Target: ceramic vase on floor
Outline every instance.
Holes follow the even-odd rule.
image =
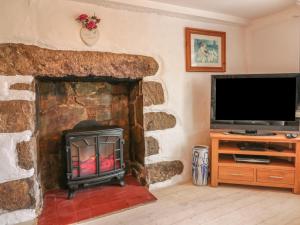
[[[192,171],[193,183],[196,185],[207,185],[208,175],[208,146],[196,146],[193,148],[192,167]]]

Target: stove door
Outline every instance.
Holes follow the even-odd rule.
[[[120,169],[121,168],[122,160],[122,151],[121,138],[118,136],[99,136],[98,142],[99,150],[99,162],[100,174],[109,172]]]
[[[80,137],[74,138],[70,140],[71,158],[72,174],[72,178],[80,178],[92,176],[96,176],[97,174],[97,147],[96,149],[97,137],[95,136],[88,136],[86,137]]]

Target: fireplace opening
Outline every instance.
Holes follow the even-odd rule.
[[[105,181],[104,177],[97,179],[104,174],[113,174],[112,171],[125,171],[122,173],[130,173],[138,177],[138,179],[144,186],[147,182],[143,173],[145,152],[143,120],[143,97],[141,87],[141,80],[129,80],[123,81],[105,80],[90,78],[71,78],[66,79],[54,78],[38,78],[36,84],[37,90],[37,109],[38,145],[37,158],[38,174],[43,192],[53,189],[61,188],[65,188],[65,166],[62,152],[66,146],[70,148],[70,157],[75,159],[77,157],[77,165],[75,160],[72,165],[73,169],[69,170],[68,174],[72,182],[81,180],[81,176],[87,176],[94,181],[80,184],[88,185],[99,182],[100,183]],[[93,121],[97,124],[96,129],[88,131],[94,135],[83,135],[84,137],[77,136],[79,130],[86,126],[86,128],[91,125],[86,121]],[[65,146],[63,140],[63,132],[68,130],[65,137],[69,138],[69,146],[67,141]],[[114,176],[118,182],[122,184],[122,177],[120,173]],[[109,132],[115,131],[113,138],[103,134],[104,131]],[[118,152],[114,152],[113,148],[122,149],[122,160]],[[71,190],[77,188],[78,181],[75,186],[71,186]],[[77,150],[83,148],[87,150],[82,152]],[[120,162],[116,161],[117,156]]]

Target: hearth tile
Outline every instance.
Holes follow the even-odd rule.
[[[114,210],[118,210],[126,208],[129,206],[126,200],[122,199],[123,200],[116,200],[109,203],[110,207],[114,209]]]
[[[90,200],[87,198],[78,198],[78,200],[77,198],[75,202],[74,200],[74,206],[76,211],[78,211],[88,209],[90,208],[92,204]]]
[[[87,219],[92,218],[92,211],[89,207],[88,209],[81,210],[76,212],[77,213],[77,217],[78,221],[84,220]]]
[[[60,202],[64,202],[68,200],[69,200],[68,197],[67,193],[65,196],[56,197],[55,200],[56,204],[59,204]],[[71,199],[70,201],[72,201]]]
[[[58,220],[55,216],[55,218],[47,218],[39,219],[38,221],[38,225],[58,225],[59,223],[58,224]]]
[[[48,193],[48,191],[44,198],[44,200],[53,200],[54,199],[55,201],[56,195],[55,193]]]
[[[132,198],[126,199],[126,201],[129,206],[133,206],[138,204],[146,202],[144,201],[146,200],[142,198],[137,196],[138,197],[134,197]]]
[[[99,204],[97,207],[92,207],[91,211],[92,215],[92,217],[94,217],[105,214],[110,212],[114,212],[113,211],[109,206],[108,204],[104,205],[105,204],[101,205],[101,208]]]
[[[67,214],[63,216],[59,216],[58,219],[58,224],[63,225],[64,225],[77,222],[78,221],[77,217],[77,213],[73,213],[71,214]]]
[[[69,205],[62,207],[57,206],[57,212],[58,216],[66,216],[73,213],[73,215],[76,211],[74,205],[72,204],[73,205]]]
[[[139,186],[139,184],[136,179],[137,178],[135,178],[132,176],[126,176],[126,179],[125,180],[127,185]]]
[[[72,206],[74,206],[75,200],[73,199],[65,199],[65,201],[56,201],[56,206],[60,208]]]
[[[103,205],[107,204],[107,198],[102,198],[98,197],[92,198],[92,197],[87,200],[90,202],[91,206],[99,205]]]
[[[45,199],[44,202],[44,208],[48,208],[47,209],[51,208],[55,208],[56,204],[56,202],[55,198],[50,198],[52,199],[47,198],[49,199]]]
[[[55,207],[51,207],[47,208],[47,206],[44,210],[43,208],[42,214],[41,212],[40,218],[47,218],[47,219],[51,217],[54,218],[55,218],[59,215],[57,215],[57,211]]]
[[[44,208],[38,222],[39,225],[64,225],[95,217],[114,212],[140,204],[156,200],[156,198],[144,187],[139,185],[139,183],[133,178],[126,176],[126,182],[127,184],[124,188],[117,185],[108,185],[82,189],[75,193],[74,199],[68,200],[67,197],[67,190],[57,190],[46,193],[44,200]],[[128,180],[130,179],[132,184],[128,185]]]
[[[89,189],[87,190],[80,190],[77,192],[76,193],[76,197],[79,198],[89,198],[91,195],[91,190]]]
[[[60,190],[60,191],[56,193],[56,198],[67,198],[68,193],[67,195],[67,191],[63,190]]]
[[[92,194],[91,195],[89,198],[94,199],[92,198],[97,199],[104,201],[104,202],[109,199],[110,199],[110,196],[109,195],[113,194],[110,192],[100,190],[97,192],[95,192]]]

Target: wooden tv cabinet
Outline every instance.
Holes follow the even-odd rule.
[[[253,136],[229,134],[214,132],[210,132],[211,142],[211,186],[216,187],[220,183],[240,184],[249,185],[264,186],[286,188],[291,188],[295,194],[300,194],[300,137],[290,139],[286,138],[284,134],[278,134],[274,136]],[[269,156],[271,160],[270,164],[250,163],[237,163],[233,158],[233,154],[248,155],[258,155]],[[240,150],[237,144],[243,142],[256,142],[263,143],[267,146],[267,150],[263,151],[251,150]],[[281,151],[277,151],[279,146]]]

